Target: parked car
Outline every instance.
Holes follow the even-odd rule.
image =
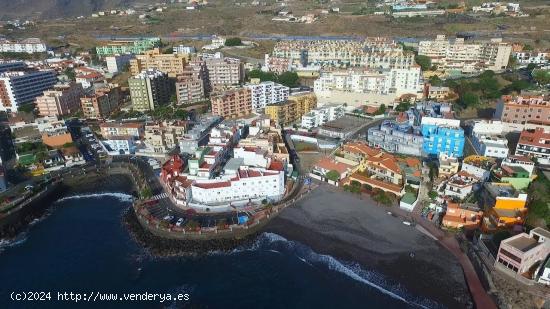
[[[172,215],[168,215],[163,218],[165,221],[171,221],[174,217]]]
[[[184,220],[183,218],[179,218],[177,222],[176,221],[176,226],[179,226],[177,227],[181,226]]]

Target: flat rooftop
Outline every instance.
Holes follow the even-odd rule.
[[[526,252],[538,246],[539,244],[535,239],[527,236],[522,235],[522,236],[506,242],[506,244],[511,246],[523,252]]]

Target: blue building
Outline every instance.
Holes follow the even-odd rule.
[[[421,131],[424,138],[422,147],[425,154],[438,156],[441,153],[445,153],[450,156],[455,157],[462,157],[465,140],[464,132],[460,125],[460,121],[456,119],[437,118],[427,117],[423,117],[421,124]]]

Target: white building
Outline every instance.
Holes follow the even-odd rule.
[[[509,151],[508,142],[503,134],[504,130],[504,125],[499,121],[477,121],[473,127],[471,141],[473,146],[478,154],[484,156],[498,158],[507,158]]]
[[[519,64],[524,65],[532,64],[543,65],[548,64],[550,61],[550,53],[546,52],[535,52],[524,51],[520,52],[516,52],[514,55],[515,60],[516,59]]]
[[[183,45],[173,46],[173,53],[176,54],[192,54],[196,53],[196,49],[194,48],[196,47]]]
[[[384,69],[376,71],[360,70],[352,70],[332,72],[323,72],[320,76],[314,83],[314,90],[316,94],[325,95],[333,90],[360,93],[368,93],[386,95],[391,95],[397,97],[406,94],[422,95],[422,91],[423,87],[421,77],[421,68],[415,65],[404,68],[396,68]]]
[[[33,71],[29,72],[15,71],[6,72],[0,74],[0,111],[7,111],[16,112],[21,105],[34,102],[36,98],[42,95],[44,91],[53,87],[57,82],[57,78],[55,72],[51,70],[46,70],[44,71]]]
[[[271,161],[268,155],[267,150],[257,147],[256,148],[250,147],[237,147],[233,149],[234,153],[234,158],[243,159],[243,164],[247,166],[259,167],[266,168],[268,167]]]
[[[335,105],[325,105],[312,110],[308,113],[302,116],[302,120],[301,125],[304,128],[309,129],[313,128],[318,127],[330,121],[332,121],[342,117],[345,115],[345,109],[343,105],[333,104]]]
[[[184,176],[177,177],[174,183],[174,197],[177,203],[181,205],[188,205],[188,203],[195,203],[203,205],[216,206],[221,205],[225,206],[229,204],[241,201],[258,200],[266,199],[270,201],[279,201],[284,195],[285,190],[284,177],[284,171],[277,171],[244,167],[242,167],[233,175],[227,175],[223,178],[208,180],[191,180]]]
[[[273,104],[283,102],[285,102],[288,98],[290,90],[289,87],[284,86],[280,84],[275,83],[271,81],[268,81],[257,84],[248,84],[243,87],[247,88],[251,90],[252,104],[252,108],[256,110],[264,108],[269,104]]]
[[[34,38],[30,38],[25,40],[17,41],[9,41],[4,39],[0,39],[0,52],[24,53],[30,53],[28,54],[37,53],[42,53],[47,51],[47,47],[40,39]]]
[[[129,64],[130,60],[134,58],[135,56],[131,54],[125,54],[123,55],[109,56],[104,59],[106,59],[107,69],[109,73],[117,73],[121,71],[124,67],[124,66]]]
[[[451,196],[456,197],[461,200],[465,199],[467,196],[478,188],[480,180],[478,177],[463,170],[450,177],[446,184],[445,191],[445,196]]]
[[[490,41],[468,42],[461,38],[457,38],[451,41],[447,39],[445,35],[438,35],[435,40],[420,41],[418,54],[429,57],[434,65],[436,65],[440,71],[456,70],[462,73],[473,73],[485,70],[501,71],[507,68],[512,49],[511,44],[503,43],[501,39],[491,39]]]
[[[114,154],[134,154],[136,146],[133,136],[111,136],[106,140],[101,141],[106,145],[108,150],[110,150],[109,153]]]

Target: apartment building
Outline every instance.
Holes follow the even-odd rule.
[[[176,54],[187,54],[189,55],[197,53],[195,47],[191,46],[182,45],[180,44],[181,45],[175,46],[173,48],[173,53]]]
[[[110,42],[105,45],[99,46],[96,47],[96,52],[98,56],[103,57],[116,55],[131,54],[140,54],[144,52],[159,46],[160,42],[160,38],[150,38],[146,39],[134,40],[123,41],[119,40]]]
[[[36,98],[36,106],[41,116],[63,116],[71,114],[81,110],[80,99],[85,94],[81,84],[75,83],[69,83],[67,84],[60,84],[54,85],[53,90],[44,91],[43,95]]]
[[[184,69],[183,73],[177,76],[176,86],[177,104],[188,104],[203,101],[210,92],[210,88],[206,66],[205,62],[201,60],[192,60]]]
[[[333,91],[339,91],[361,93],[369,93],[383,95],[391,94],[397,97],[406,94],[422,95],[423,86],[421,79],[421,68],[415,64],[409,67],[399,68],[392,68],[376,70],[352,70],[340,71],[322,72],[320,76],[314,83],[314,91],[319,94],[324,94]]]
[[[444,192],[445,196],[454,197],[459,198],[457,199],[462,200],[472,193],[478,190],[480,186],[481,179],[474,175],[469,173],[465,170],[461,170],[461,171],[453,175],[448,179],[446,183]]]
[[[514,53],[514,57],[519,65],[524,65],[534,64],[539,65],[547,65],[550,61],[550,53],[548,52],[532,51],[519,51],[521,52],[516,52]]]
[[[114,86],[97,88],[93,93],[80,98],[80,103],[84,118],[91,119],[105,119],[114,111],[118,109],[122,102],[122,96],[120,87]]]
[[[0,111],[16,112],[21,105],[33,103],[37,97],[42,95],[44,91],[52,88],[57,82],[55,71],[49,70],[45,70],[41,71],[11,71],[0,73]]]
[[[211,95],[212,113],[215,115],[227,118],[235,118],[243,116],[248,115],[252,112],[252,100],[251,93],[250,89],[246,88],[240,88],[238,89],[230,90],[217,94]]]
[[[277,74],[281,74],[288,71],[291,71],[292,68],[290,59],[286,58],[273,57],[268,54],[265,54],[264,59],[264,65],[262,69],[263,70],[269,72],[273,72]]]
[[[210,84],[211,89],[216,89],[218,90],[226,88],[228,86],[237,85],[241,84],[244,78],[244,68],[243,64],[239,59],[229,58],[214,58],[206,59],[205,62],[208,73],[208,77]]]
[[[0,61],[0,73],[2,73],[10,71],[23,71],[27,69],[27,65],[25,62],[21,61]]]
[[[479,155],[497,158],[506,158],[509,152],[508,145],[508,141],[504,135],[504,125],[499,121],[475,121],[472,131],[472,136],[471,141],[474,148]]]
[[[302,116],[301,121],[301,126],[306,129],[310,129],[321,126],[330,121],[332,121],[342,117],[345,115],[345,106],[337,104],[333,104],[331,105],[326,105],[313,109],[309,112]]]
[[[388,152],[416,156],[423,156],[422,147],[424,139],[419,128],[411,126],[407,124],[399,124],[394,121],[386,120],[378,127],[372,127],[368,129],[367,138],[369,146],[383,149]]]
[[[156,153],[167,153],[172,150],[178,145],[179,141],[184,138],[184,136],[188,129],[188,122],[184,121],[165,121],[161,122],[145,123],[144,142],[149,149]]]
[[[30,54],[37,53],[43,53],[47,52],[47,48],[45,43],[43,43],[40,39],[36,38],[30,38],[19,41],[11,41],[4,39],[0,39],[0,52],[21,53],[26,53]]]
[[[481,223],[483,212],[478,208],[471,204],[461,204],[448,202],[446,211],[442,219],[442,225],[447,228],[460,229],[462,228],[468,230],[475,229],[479,227]]]
[[[438,35],[435,40],[430,40],[420,41],[418,54],[429,57],[434,65],[438,66],[438,70],[446,72],[453,71],[457,71],[463,73],[473,73],[486,70],[500,71],[506,69],[512,49],[511,44],[503,43],[501,39],[492,39],[489,41],[470,42],[466,41],[462,38],[457,38],[453,40],[447,39],[445,35]]]
[[[525,156],[537,159],[538,163],[544,165],[550,163],[550,133],[546,131],[542,128],[537,128],[535,129],[527,129],[522,131],[516,148],[515,155]]]
[[[524,96],[522,95],[514,97],[515,96],[506,95],[501,98],[497,105],[495,113],[495,117],[504,122],[519,124],[534,123],[539,123],[543,124],[550,123],[550,99],[545,96]]]
[[[141,55],[137,55],[132,59],[130,61],[130,73],[133,75],[137,75],[143,71],[152,70],[157,70],[167,74],[170,77],[175,77],[178,75],[182,74],[186,65],[190,59],[190,55],[186,54],[162,54],[159,48],[154,48],[153,50],[147,51]]]
[[[462,157],[465,140],[463,129],[460,126],[460,120],[454,119],[427,117],[422,117],[421,124],[421,131],[424,138],[422,148],[425,154],[437,156],[441,153],[445,153],[450,156],[457,157]]]
[[[532,276],[528,274],[538,262],[543,264],[550,253],[550,232],[540,227],[532,229],[529,233],[521,233],[501,241],[495,263],[495,268],[531,279]]]
[[[357,40],[303,40],[281,41],[276,44],[273,51],[272,56],[278,58],[289,59],[292,66],[297,67],[317,66],[318,67],[351,67],[364,65],[371,68],[387,68],[400,62],[403,63],[407,62],[414,63],[414,56],[403,51],[403,47],[396,42],[388,38],[372,37],[361,41]]]
[[[274,122],[279,124],[288,125],[301,119],[301,117],[309,112],[317,106],[317,99],[314,93],[306,93],[302,94],[289,96],[288,100],[283,103],[271,104],[266,106],[264,112]]]
[[[109,56],[105,57],[108,72],[111,73],[117,73],[123,70],[126,66],[130,64],[130,60],[134,59],[135,56],[132,54],[121,54],[123,55],[119,55]]]
[[[130,136],[135,139],[138,139],[144,136],[145,129],[144,127],[144,123],[136,122],[104,122],[99,124],[101,135],[107,138],[114,136]]]
[[[137,111],[147,111],[154,110],[155,107],[169,103],[172,86],[171,82],[166,74],[156,69],[149,69],[138,74],[128,80],[129,87],[132,104],[132,108]]]
[[[288,98],[290,90],[289,87],[270,81],[260,82],[262,83],[252,84],[248,84],[243,87],[250,89],[251,93],[252,103],[252,109],[259,110],[265,108],[266,105],[278,103],[286,101]]]
[[[444,153],[440,153],[438,157],[439,166],[438,169],[438,176],[447,178],[448,177],[455,174],[459,171],[460,163],[458,159],[459,158],[451,157]]]

